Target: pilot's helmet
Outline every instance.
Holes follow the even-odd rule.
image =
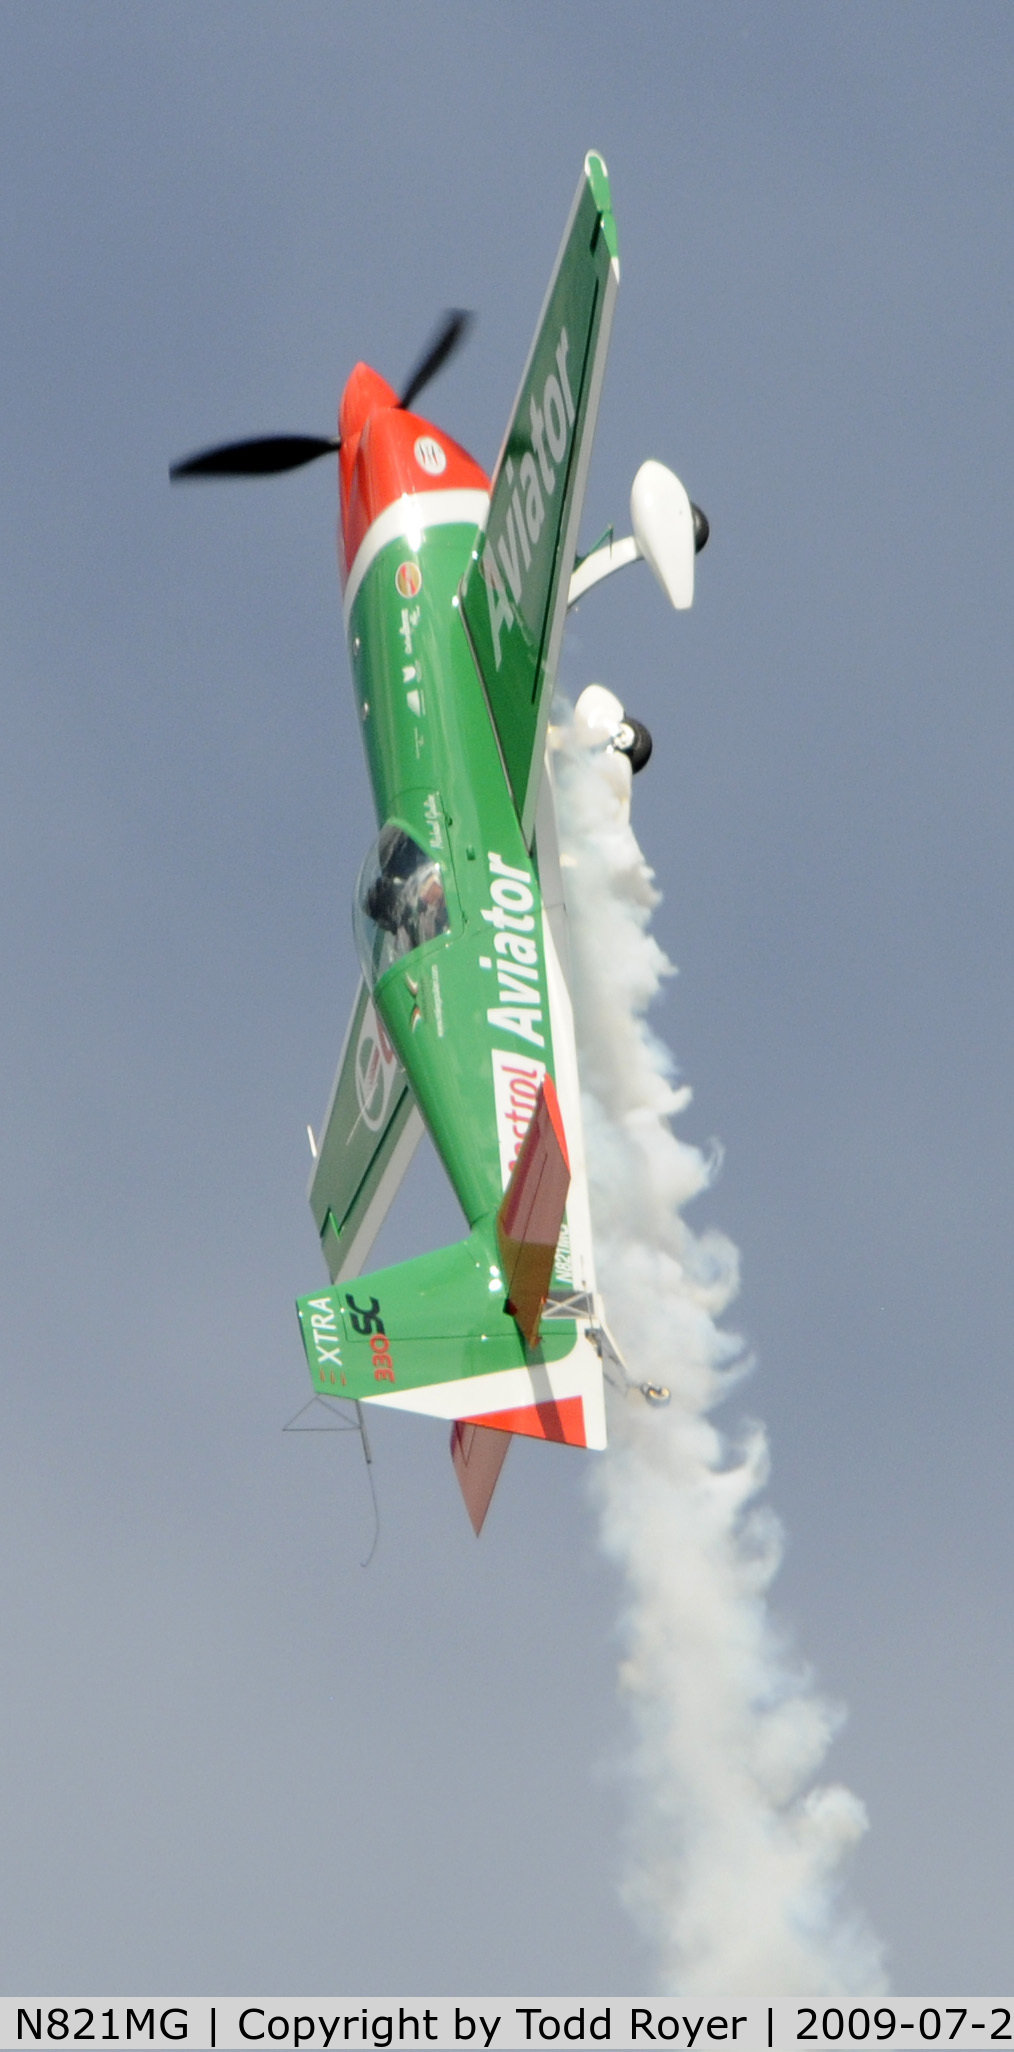
[[[377,859],[382,875],[393,880],[406,881],[425,859],[423,852],[413,838],[398,825],[388,822],[381,831],[377,844]]]

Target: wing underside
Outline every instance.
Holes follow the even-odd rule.
[[[531,842],[550,700],[558,659],[619,271],[615,226],[605,165],[593,152],[588,157],[494,477],[486,530],[480,537],[461,588],[461,609],[526,840]]]
[[[308,1195],[332,1282],[356,1273],[367,1258],[424,1130],[406,1075],[390,1043],[365,984],[360,984],[317,1149]]]

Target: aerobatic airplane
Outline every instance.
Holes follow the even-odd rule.
[[[400,396],[376,371],[360,363],[347,380],[335,438],[269,437],[205,452],[173,467],[172,477],[265,475],[337,452],[341,510],[339,557],[354,693],[379,826],[355,884],[352,918],[363,975],[316,1150],[309,1197],[331,1283],[297,1302],[314,1393],[426,1414],[450,1422],[453,1460],[475,1531],[480,1530],[512,1433],[596,1449],[606,1444],[603,1374],[608,1366],[633,1389],[609,1335],[596,1285],[568,967],[567,915],[556,841],[549,713],[567,608],[604,575],[643,555],[677,608],[692,603],[695,558],[708,525],[673,474],[655,462],[641,466],[630,497],[634,535],[577,557],[577,534],[620,269],[605,163],[589,153],[493,479],[452,438],[413,410],[413,401],[461,340],[468,316],[452,313]],[[440,1250],[367,1274],[362,1267],[425,1127],[431,1135],[467,1219],[467,1238]],[[592,686],[577,705],[586,733],[642,765],[651,741],[611,695]]]

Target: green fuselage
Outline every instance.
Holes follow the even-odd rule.
[[[504,1183],[503,1085],[498,1113],[494,1077],[553,1067],[541,899],[534,861],[525,844],[458,604],[459,585],[477,544],[475,526],[454,524],[391,540],[375,557],[355,594],[348,625],[354,687],[379,824],[399,826],[440,865],[447,906],[448,930],[399,957],[375,982],[374,998],[469,1223],[473,1224],[497,1210]],[[425,518],[426,494],[419,494],[420,519]]]

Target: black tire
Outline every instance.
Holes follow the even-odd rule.
[[[625,727],[630,730],[630,740],[617,744],[617,751],[625,754],[631,762],[632,773],[637,774],[646,765],[652,753],[653,744],[651,734],[644,724],[625,714],[624,723]]]

